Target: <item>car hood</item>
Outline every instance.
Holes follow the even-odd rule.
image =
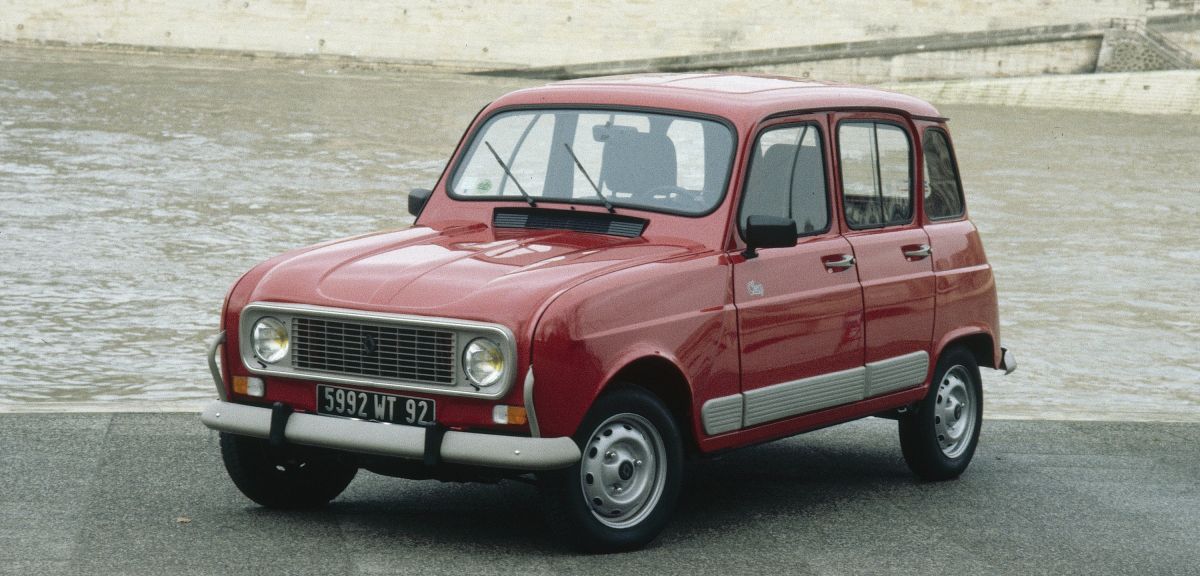
[[[514,331],[555,294],[589,278],[612,271],[701,251],[703,247],[683,241],[662,241],[553,230],[498,230],[478,224],[446,227],[440,230],[422,227],[349,239],[300,251],[277,262],[262,276],[250,295],[249,301],[276,301],[507,323]]]

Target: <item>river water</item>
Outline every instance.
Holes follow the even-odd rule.
[[[195,409],[214,396],[204,358],[204,341],[215,332],[223,294],[239,275],[258,261],[287,249],[332,238],[409,225],[404,199],[408,188],[431,186],[472,115],[491,98],[535,81],[393,71],[352,71],[309,63],[278,64],[8,50],[0,53],[0,411],[84,409],[140,410]],[[1200,319],[1194,306],[1200,283],[1200,118],[943,106],[953,129],[971,212],[983,235],[999,283],[1004,342],[1017,352],[1021,370],[1007,377],[985,371],[988,416],[1200,421]]]

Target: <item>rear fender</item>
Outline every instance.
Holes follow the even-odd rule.
[[[979,324],[959,328],[944,334],[934,347],[935,359],[940,358],[944,351],[953,346],[962,345],[972,352],[979,366],[995,369],[1001,369],[1002,352],[998,342],[991,330],[986,326]],[[931,372],[927,376],[927,380],[932,377],[932,371],[936,366],[936,361],[930,363]]]

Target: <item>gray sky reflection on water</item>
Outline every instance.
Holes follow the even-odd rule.
[[[502,93],[537,81],[391,72],[371,73],[215,63],[168,67],[140,60],[103,62],[45,56],[4,56],[0,62],[0,410],[53,409],[63,403],[194,408],[214,395],[203,357],[205,339],[215,332],[222,298],[232,282],[253,264],[292,247],[409,224],[403,200],[408,188],[432,186],[467,123],[483,104]],[[1016,350],[1022,369],[1007,378],[984,372],[989,416],[1200,420],[1200,321],[1192,305],[1200,266],[1200,242],[1195,225],[1200,207],[1200,120],[1194,117],[1159,117],[975,107],[942,107],[950,118],[972,217],[980,227],[999,282],[1005,344]]]

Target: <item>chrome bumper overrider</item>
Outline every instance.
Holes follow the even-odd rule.
[[[208,365],[220,400],[226,400],[226,392],[224,383],[217,358],[221,345],[226,341],[226,333],[223,331],[209,341],[207,355]]]
[[[1008,349],[1002,347],[1002,356],[1000,368],[1004,370],[1006,375],[1010,374],[1017,369],[1017,362],[1015,356],[1015,354]]]
[[[426,429],[421,427],[373,422],[295,412],[288,417],[284,433],[285,440],[296,444],[360,453],[413,459],[424,459]],[[581,453],[570,437],[538,438],[474,433],[449,430],[445,432],[440,445],[440,460],[450,463],[517,470],[551,470],[565,467],[579,461]],[[201,420],[209,429],[266,439],[270,436],[272,409],[215,400],[207,406],[201,416]]]

